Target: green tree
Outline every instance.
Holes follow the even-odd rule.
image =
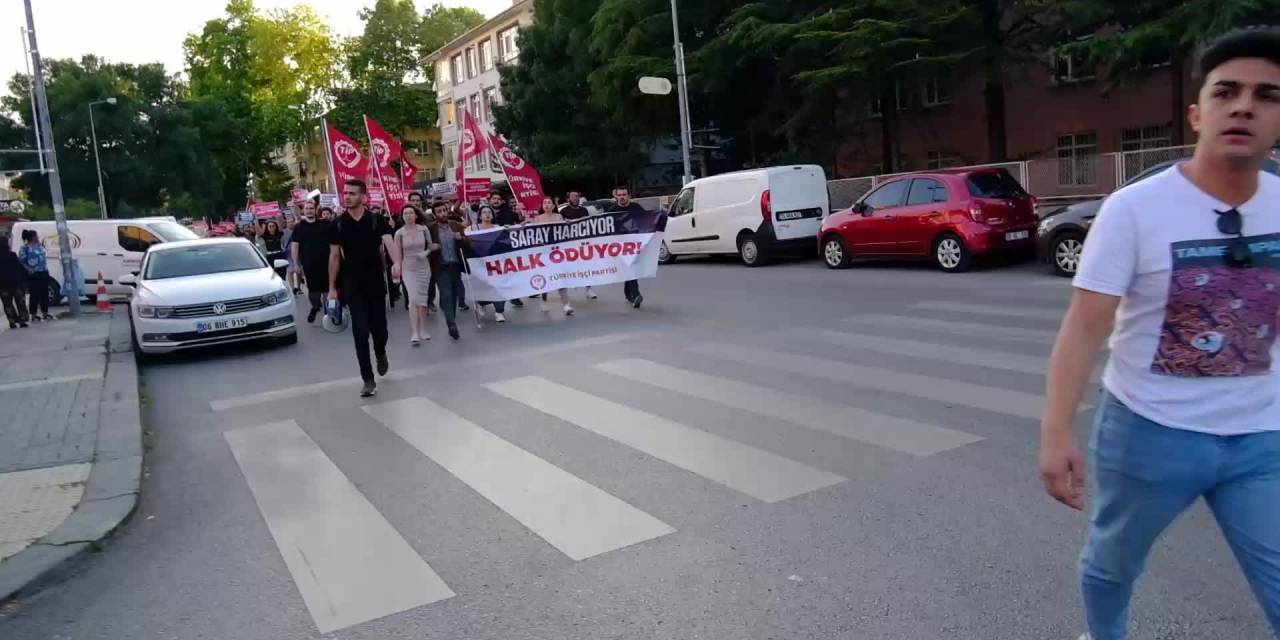
[[[590,100],[588,76],[602,64],[588,45],[597,0],[535,0],[534,23],[519,34],[519,62],[500,68],[505,102],[496,108],[496,127],[540,172],[549,183],[600,190],[638,167],[642,159],[636,141],[618,131],[604,111]]]

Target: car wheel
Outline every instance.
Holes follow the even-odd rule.
[[[843,240],[838,236],[833,235],[825,239],[822,246],[822,256],[827,267],[831,269],[842,269],[847,268],[850,264],[851,259]]]
[[[741,262],[749,267],[755,267],[762,266],[766,261],[763,251],[756,238],[755,234],[749,233],[743,233],[738,240],[738,252]]]
[[[960,238],[953,234],[946,234],[938,239],[934,245],[934,256],[936,264],[945,272],[953,273],[966,271],[970,268],[972,260],[971,254]]]
[[[663,265],[670,264],[676,261],[676,256],[675,256],[669,252],[668,247],[665,241],[663,241],[659,250],[658,263]]]
[[[1064,277],[1073,277],[1077,271],[1083,248],[1084,235],[1077,232],[1066,232],[1055,238],[1051,246],[1051,261],[1055,274]]]

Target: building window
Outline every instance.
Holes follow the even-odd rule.
[[[447,169],[451,169],[456,167],[456,162],[457,148],[452,144],[444,146],[444,159],[443,166]]]
[[[936,150],[927,152],[927,168],[931,170],[937,170],[950,168],[960,166],[960,158],[945,151]]]
[[[451,71],[449,63],[442,60],[438,65],[436,83],[437,86],[447,86],[453,83]]]
[[[1097,184],[1097,132],[1085,132],[1058,136],[1057,144],[1058,174],[1059,185],[1065,186]]]
[[[497,101],[497,95],[496,88],[491,87],[483,90],[483,108],[485,120],[491,122],[493,121],[493,108]]]
[[[473,94],[469,100],[469,109],[473,118],[474,118],[478,121],[482,121],[481,115],[480,94]]]
[[[442,125],[453,125],[456,121],[456,112],[454,103],[451,100],[441,104],[440,112]]]
[[[499,54],[501,62],[508,62],[514,60],[518,55],[519,51],[516,41],[517,39],[518,27],[513,26],[498,33],[499,45]]]
[[[905,83],[895,83],[896,87],[896,102],[898,111],[903,112],[910,109],[915,99],[913,90],[911,86]]]
[[[1053,79],[1056,84],[1064,84],[1085,81],[1095,77],[1095,67],[1089,63],[1085,54],[1077,51],[1067,51],[1059,50],[1054,53],[1053,66]]]
[[[923,104],[930,107],[947,104],[951,103],[951,98],[949,82],[945,76],[937,75],[925,80],[922,86]]]
[[[474,47],[468,47],[465,52],[466,62],[467,77],[472,78],[476,77],[478,68],[477,65],[476,51]]]
[[[882,102],[880,95],[876,92],[868,101],[868,115],[873,118],[881,117],[883,113]]]
[[[1172,145],[1172,128],[1170,124],[1157,125],[1123,129],[1121,137],[1121,151],[1135,151],[1164,148]]]
[[[493,44],[491,39],[486,39],[481,43],[479,48],[480,52],[480,56],[481,72],[488,71],[494,68]]]
[[[462,55],[459,54],[452,57],[451,61],[452,67],[452,80],[454,85],[460,84],[465,78],[462,63]]]

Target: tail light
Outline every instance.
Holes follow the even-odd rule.
[[[770,219],[772,215],[771,204],[771,197],[770,190],[767,189],[762,192],[760,199],[760,205],[762,218],[766,220]]]
[[[980,223],[985,221],[985,213],[980,203],[976,201],[971,201],[969,211],[969,215],[972,220]]]

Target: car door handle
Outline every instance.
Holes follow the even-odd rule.
[[[97,254],[95,255],[102,256],[108,256],[108,253],[104,252],[97,252]]]
[[[690,219],[691,223],[691,227],[696,227],[696,218],[692,218]]]
[[[941,212],[937,211],[931,211],[933,212],[929,212],[928,216],[932,218],[937,217],[942,217],[943,215]]]

